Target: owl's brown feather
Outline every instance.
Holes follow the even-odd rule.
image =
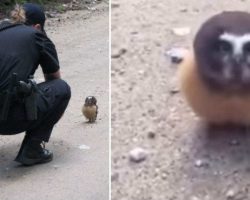
[[[96,120],[98,112],[98,106],[96,105],[88,106],[84,105],[82,108],[82,112],[85,117],[90,121],[88,122],[94,122]]]
[[[181,89],[188,102],[196,114],[198,115],[208,122],[218,124],[234,123],[235,124],[250,125],[250,95],[246,94],[242,95],[238,94],[232,95],[228,95],[224,93],[218,91],[214,91],[210,89],[205,85],[203,81],[200,77],[197,69],[198,69],[194,55],[191,51],[189,54],[187,54],[184,60],[179,67],[179,74]]]

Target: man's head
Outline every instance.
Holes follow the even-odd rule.
[[[45,33],[44,28],[45,20],[46,20],[44,11],[41,6],[37,5],[39,4],[30,3],[26,3],[22,6],[18,5],[16,5],[14,9],[11,13],[11,17],[13,22],[16,23],[24,23],[29,26],[31,26]]]
[[[23,6],[25,13],[25,15],[26,19],[25,24],[33,26],[35,28],[40,30],[44,32],[44,26],[46,18],[45,15],[44,11],[41,6],[38,5],[33,3],[25,3]]]

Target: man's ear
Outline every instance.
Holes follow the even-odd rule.
[[[34,27],[34,28],[40,31],[42,30],[41,25],[40,24],[36,24],[32,26]]]

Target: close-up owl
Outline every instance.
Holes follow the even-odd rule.
[[[194,39],[193,48],[185,57],[179,68],[180,81],[182,91],[189,104],[196,114],[209,123],[216,124],[226,124],[230,123],[244,125],[250,125],[250,14],[245,12],[235,11],[228,11],[215,15],[204,22],[198,31]]]

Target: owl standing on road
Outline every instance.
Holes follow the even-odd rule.
[[[86,96],[85,103],[82,108],[82,112],[83,114],[89,121],[91,123],[95,122],[97,117],[98,111],[97,101],[95,97],[93,96],[88,96],[87,98]]]

